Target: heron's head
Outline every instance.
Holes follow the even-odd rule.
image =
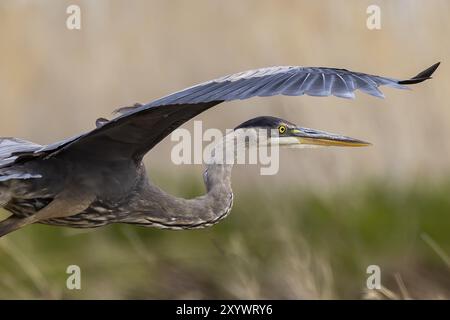
[[[367,146],[371,144],[364,141],[341,135],[298,126],[288,121],[279,118],[268,116],[261,116],[247,121],[235,128],[235,132],[241,132],[247,136],[252,137],[258,136],[258,140],[252,139],[260,144],[284,146],[298,148],[326,146],[357,147]]]

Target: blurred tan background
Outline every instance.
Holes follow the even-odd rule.
[[[115,108],[137,102],[144,103],[185,87],[223,75],[253,68],[276,65],[330,66],[399,78],[412,76],[437,61],[444,61],[432,81],[414,87],[412,93],[385,88],[386,100],[381,100],[360,94],[354,102],[336,98],[286,97],[259,99],[225,104],[197,117],[205,121],[204,127],[232,128],[249,118],[260,115],[280,116],[304,126],[339,132],[371,141],[375,146],[364,150],[307,150],[300,154],[290,151],[282,157],[280,176],[262,178],[254,174],[236,174],[234,178],[245,177],[239,183],[262,181],[273,183],[287,179],[310,185],[320,183],[332,184],[363,176],[385,176],[413,180],[416,176],[439,177],[450,168],[450,108],[447,103],[450,83],[446,62],[450,49],[448,14],[450,5],[447,1],[431,1],[425,6],[422,1],[378,1],[381,11],[382,30],[368,30],[366,26],[366,9],[373,1],[352,1],[344,3],[333,1],[285,1],[281,4],[275,1],[209,1],[171,1],[2,1],[0,13],[1,59],[0,91],[3,116],[0,120],[3,136],[17,136],[41,143],[49,143],[92,128],[95,119],[100,116],[110,117]],[[174,172],[173,166],[169,164],[171,143],[168,138],[149,155],[154,170]],[[82,11],[82,28],[79,32],[65,28],[66,9],[69,4],[79,4]],[[181,171],[193,168],[176,168]]]
[[[251,192],[265,195],[268,202],[274,201],[274,212],[278,206],[274,193],[296,188],[319,194],[336,191],[342,186],[354,191],[368,181],[382,181],[381,185],[400,189],[426,181],[430,185],[439,187],[450,175],[450,79],[447,62],[450,54],[449,21],[450,3],[444,0],[364,1],[263,1],[259,0],[133,1],[58,1],[54,0],[24,1],[3,0],[0,4],[0,75],[1,135],[21,137],[44,145],[92,128],[97,117],[110,117],[113,109],[138,102],[145,103],[177,90],[223,75],[253,68],[278,65],[330,66],[398,78],[408,78],[438,61],[443,61],[433,79],[405,91],[383,88],[386,98],[382,100],[359,93],[354,101],[335,98],[293,97],[260,98],[224,104],[196,117],[204,121],[204,127],[232,128],[249,118],[261,115],[272,115],[281,117],[304,126],[340,133],[372,142],[374,146],[362,149],[289,150],[282,152],[280,172],[277,176],[259,176],[257,167],[238,166],[232,180],[239,204],[239,192]],[[173,143],[166,139],[150,152],[146,159],[153,179],[169,191],[185,195],[187,177],[196,185],[201,183],[201,166],[175,167],[170,161],[170,149]],[[74,3],[81,7],[82,30],[66,29],[66,7]],[[381,30],[368,30],[366,26],[366,7],[375,3],[381,7]],[[192,121],[184,126],[192,128]]]

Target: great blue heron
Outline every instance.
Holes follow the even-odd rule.
[[[208,163],[204,177],[207,193],[193,199],[182,199],[168,194],[149,181],[142,160],[143,156],[176,128],[200,113],[222,102],[259,96],[288,95],[333,96],[345,98],[354,98],[354,91],[358,89],[375,97],[384,97],[377,87],[384,85],[395,88],[404,89],[406,85],[418,83],[430,78],[440,63],[437,63],[409,80],[399,80],[340,69],[317,67],[275,67],[259,69],[226,76],[188,88],[144,105],[140,104],[119,109],[119,115],[111,120],[97,119],[95,130],[46,146],[14,138],[0,138],[0,205],[13,214],[0,223],[0,237],[31,223],[37,223],[84,228],[97,227],[112,223],[124,223],[172,229],[189,229],[206,227],[216,223],[225,217],[231,209],[233,198],[230,181],[232,164]],[[287,121],[271,117],[260,117],[248,121],[237,127],[232,134],[237,135],[252,128],[280,129],[280,135],[272,142],[282,146],[296,144],[359,146],[368,145],[363,141],[329,133],[299,127]]]

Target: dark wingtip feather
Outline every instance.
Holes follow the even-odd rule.
[[[432,78],[432,75],[439,66],[441,62],[438,62],[433,65],[410,79],[406,80],[398,81],[398,84],[402,84],[406,85],[419,83]]]

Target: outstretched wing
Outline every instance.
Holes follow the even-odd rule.
[[[33,152],[36,156],[53,156],[61,152],[75,153],[81,156],[91,156],[111,159],[132,158],[139,162],[144,154],[179,126],[200,113],[222,102],[240,99],[278,95],[300,96],[305,94],[312,96],[328,96],[332,95],[343,98],[354,98],[354,92],[358,90],[377,97],[383,97],[383,93],[377,88],[383,85],[395,88],[406,89],[405,85],[414,84],[429,79],[440,64],[439,62],[410,79],[402,80],[349,71],[344,69],[317,67],[275,67],[253,70],[227,76],[203,83],[169,95],[145,105],[136,105],[117,110],[121,115],[109,121],[101,118],[97,123],[97,128],[85,134],[50,145]]]

